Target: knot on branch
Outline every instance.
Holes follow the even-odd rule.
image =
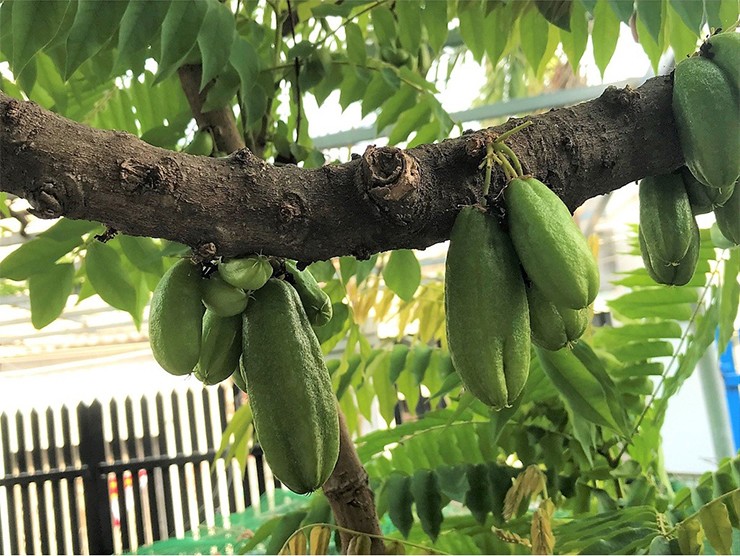
[[[624,110],[633,107],[637,103],[640,98],[640,93],[628,85],[621,89],[613,86],[608,86],[604,91],[601,96],[604,101],[609,104],[620,110]]]
[[[419,204],[419,193],[422,184],[419,166],[415,158],[407,152],[393,147],[381,147],[369,146],[363,154],[359,168],[361,188],[381,211],[389,216],[399,224],[405,226],[418,218],[420,209]]]
[[[144,163],[132,158],[127,159],[120,163],[119,168],[120,179],[126,190],[132,193],[153,192],[168,194],[172,194],[182,179],[182,172],[176,161],[170,157],[164,157],[155,164]]]
[[[65,212],[61,199],[65,199],[66,191],[60,191],[60,189],[65,189],[63,186],[51,181],[47,181],[29,195],[28,200],[31,206],[28,212],[39,218],[46,219],[52,219],[62,217]]]

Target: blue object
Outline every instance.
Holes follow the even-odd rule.
[[[733,358],[732,342],[730,341],[721,355],[719,363],[721,373],[725,382],[727,403],[728,407],[730,424],[733,437],[735,450],[740,449],[740,376],[736,369]]]

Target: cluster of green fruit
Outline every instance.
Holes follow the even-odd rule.
[[[205,278],[201,267],[184,259],[177,262],[163,276],[153,294],[149,319],[150,342],[155,359],[168,372],[175,375],[193,374],[206,384],[214,384],[231,377],[248,396],[259,441],[275,475],[288,487],[298,493],[310,492],[320,487],[332,473],[338,457],[339,439],[338,412],[329,374],[318,340],[311,326],[325,325],[332,317],[331,301],[319,287],[310,272],[299,270],[292,261],[276,264],[277,273],[267,257],[254,256],[224,261]]]
[[[520,394],[526,382],[529,370],[531,342],[547,350],[558,350],[572,344],[583,334],[588,322],[588,306],[594,299],[599,289],[599,271],[591,250],[564,203],[543,183],[531,177],[520,176],[510,180],[504,190],[505,221],[502,225],[487,208],[478,205],[464,207],[457,216],[452,230],[446,264],[445,299],[447,339],[453,363],[467,390],[495,410],[510,406]]]
[[[643,179],[640,184],[640,221],[639,238],[644,265],[650,276],[658,283],[678,286],[687,284],[693,276],[698,261],[700,242],[695,215],[714,211],[719,231],[731,244],[740,245],[740,187],[736,187],[740,174],[740,34],[731,32],[714,35],[707,39],[697,54],[679,63],[674,73],[673,108],[686,166],[673,173]]]

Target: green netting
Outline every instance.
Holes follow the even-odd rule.
[[[231,514],[229,518],[229,527],[224,527],[221,516],[216,516],[216,526],[210,530],[203,524],[196,535],[189,531],[184,538],[158,541],[128,554],[234,554],[240,553],[240,546],[251,537],[251,533],[257,530],[263,523],[276,516],[281,515],[301,507],[305,506],[307,500],[305,496],[298,495],[286,490],[275,490],[275,510],[258,513],[251,507],[240,513]],[[258,545],[256,550],[249,552],[254,554],[265,553]],[[267,507],[266,497],[262,495],[261,507]]]

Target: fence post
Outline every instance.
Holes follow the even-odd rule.
[[[110,521],[110,510],[108,503],[107,485],[99,470],[99,464],[105,461],[104,442],[102,427],[102,408],[99,401],[95,400],[91,405],[79,404],[77,408],[78,420],[80,427],[80,458],[85,470],[84,477],[86,505],[87,510],[86,514],[90,554],[113,554],[113,542]]]

